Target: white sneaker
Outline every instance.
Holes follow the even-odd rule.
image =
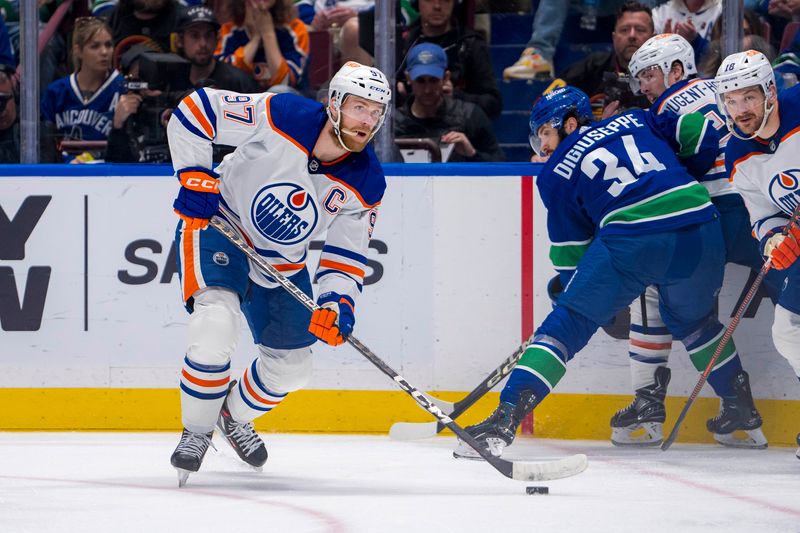
[[[517,79],[530,80],[539,77],[554,77],[554,73],[553,64],[542,56],[535,48],[526,48],[518,60],[511,66],[503,70],[503,79]]]

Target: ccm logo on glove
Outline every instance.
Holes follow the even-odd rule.
[[[196,171],[184,172],[180,174],[180,182],[182,186],[193,191],[218,193],[219,189],[219,179],[210,176],[202,172]]]

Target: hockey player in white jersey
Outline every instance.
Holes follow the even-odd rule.
[[[719,68],[716,76],[718,105],[732,134],[726,148],[726,164],[735,187],[742,196],[749,212],[753,235],[759,240],[762,254],[771,261],[774,268],[785,272],[786,280],[776,306],[772,332],[774,346],[787,360],[800,380],[800,261],[800,230],[792,216],[800,202],[800,92],[800,86],[794,86],[777,95],[775,77],[768,59],[760,52],[749,50],[726,57]],[[800,459],[800,448],[796,455]],[[800,446],[800,433],[797,439]]]
[[[676,138],[690,139],[705,127],[712,126],[721,132],[717,157],[710,169],[693,169],[691,160],[685,157],[692,154],[679,154],[687,168],[706,189],[719,212],[726,250],[726,261],[759,270],[764,262],[758,250],[758,242],[751,236],[747,211],[741,198],[728,179],[724,151],[729,135],[717,108],[714,79],[698,79],[694,52],[690,44],[680,35],[667,33],[653,36],[635,52],[630,61],[631,87],[634,93],[645,95],[652,104],[650,111],[660,116],[673,115],[680,117],[675,133]],[[663,440],[663,425],[666,415],[664,402],[671,373],[667,364],[672,347],[672,335],[661,318],[657,289],[651,286],[630,308],[629,350],[632,382],[636,397],[630,405],[616,413],[611,419],[612,441],[615,445],[658,446]],[[747,373],[743,371],[732,378],[737,383],[727,389],[728,397],[720,397],[720,414],[706,423],[718,442],[724,445],[763,448],[767,443],[760,428],[761,419],[754,406]],[[772,271],[763,283],[771,297],[776,301],[784,276],[780,271]],[[708,361],[693,358],[692,362],[699,371],[704,371]],[[747,438],[735,438],[736,430],[743,430]],[[699,112],[707,121],[691,120]]]
[[[391,91],[384,74],[376,69],[348,61],[331,80],[327,106],[291,94],[242,94],[201,88],[184,99],[174,112],[167,130],[175,173],[181,185],[173,207],[180,218],[176,234],[183,298],[190,315],[188,327],[189,337],[180,379],[183,434],[171,460],[183,485],[189,474],[199,469],[216,425],[243,461],[259,469],[267,459],[267,449],[250,422],[276,407],[291,392],[303,387],[311,377],[311,345],[319,339],[331,345],[342,344],[355,324],[355,302],[362,289],[368,245],[385,188],[385,177],[369,142],[382,125],[390,105]],[[217,231],[204,230],[213,215],[219,216],[263,257],[309,295],[313,294],[306,262],[310,240],[326,239],[316,274],[319,285],[318,309],[313,314],[264,273],[250,266],[246,256]],[[259,354],[238,380],[230,380],[230,359],[238,341],[241,314],[247,321]],[[216,169],[212,169],[212,143],[237,147]]]

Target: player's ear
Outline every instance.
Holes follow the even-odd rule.
[[[574,117],[568,117],[564,123],[564,129],[567,135],[568,135],[575,131],[578,127],[578,120]]]

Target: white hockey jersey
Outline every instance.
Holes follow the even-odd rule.
[[[175,173],[212,168],[212,143],[237,147],[216,169],[220,176],[221,215],[236,228],[258,253],[285,275],[290,276],[304,268],[310,241],[324,239],[325,243],[316,273],[320,294],[331,291],[350,296],[355,300],[363,285],[368,246],[386,184],[382,168],[370,145],[361,153],[348,153],[335,161],[322,162],[311,153],[328,117],[322,104],[290,94],[244,94],[206,88],[198,90],[185,98],[175,111],[168,125],[169,144]],[[251,265],[250,276],[252,281],[268,288],[277,286],[273,280]]]
[[[717,109],[716,96],[716,82],[712,79],[699,79],[679,81],[668,88],[653,102],[651,109],[658,114],[670,112],[680,116],[695,112],[701,113],[708,121],[704,128],[709,124],[719,132],[719,149],[716,160],[710,169],[702,177],[698,177],[698,181],[705,186],[711,197],[737,193],[729,178],[725,163],[725,147],[731,135],[726,128],[725,122]],[[681,127],[683,123],[679,121],[676,136],[682,135]]]
[[[782,92],[778,97],[779,129],[770,139],[757,138],[745,141],[731,135],[726,148],[726,164],[735,187],[743,197],[748,210],[754,235],[763,245],[764,239],[772,231],[785,225],[794,208],[800,203],[800,105],[800,84]]]
[[[656,7],[652,11],[652,16],[656,34],[664,33],[664,29],[667,21],[671,21],[673,32],[675,24],[681,22],[685,22],[691,20],[699,36],[704,39],[709,40],[715,22],[722,12],[722,2],[719,0],[706,0],[701,8],[696,12],[691,12],[686,5],[685,0],[671,0]]]

